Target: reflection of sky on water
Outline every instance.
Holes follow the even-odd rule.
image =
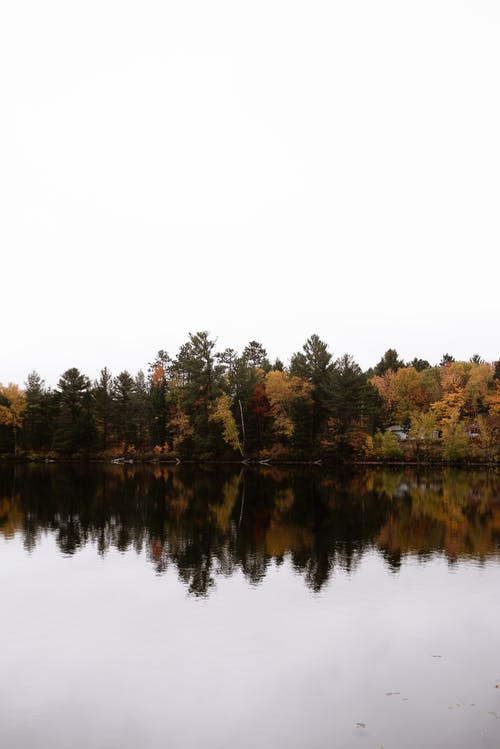
[[[392,746],[412,748],[452,746],[465,749],[475,746],[496,747],[500,739],[500,724],[491,713],[500,713],[498,646],[500,564],[489,561],[481,567],[472,560],[459,562],[452,570],[444,557],[420,565],[416,559],[404,560],[397,575],[392,574],[379,551],[366,551],[353,575],[339,569],[320,593],[312,593],[287,559],[280,565],[270,564],[262,584],[253,587],[237,569],[232,576],[220,579],[208,599],[189,596],[175,570],[152,576],[147,551],[120,553],[113,548],[102,558],[91,543],[71,558],[63,558],[50,534],[28,555],[20,537],[0,542],[2,609],[0,634],[4,647],[0,680],[0,745],[20,749],[37,746],[64,747],[208,747],[319,747]],[[366,723],[366,729],[354,728],[356,722]]]

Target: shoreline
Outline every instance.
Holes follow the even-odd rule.
[[[219,466],[238,466],[260,468],[279,466],[305,466],[321,468],[368,467],[407,467],[466,468],[500,468],[500,462],[493,460],[482,461],[474,460],[444,461],[446,460],[339,460],[324,458],[309,460],[270,460],[248,459],[237,460],[223,459],[207,459],[195,458],[175,459],[123,458],[111,459],[95,457],[39,458],[28,458],[0,457],[0,465],[67,465],[152,466],[206,465]]]

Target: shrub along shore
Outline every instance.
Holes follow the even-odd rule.
[[[47,387],[38,372],[29,373],[23,388],[12,383],[0,387],[0,458],[11,460],[91,460],[125,462],[227,461],[270,462],[320,462],[497,463],[500,458],[500,362],[485,362],[476,354],[468,361],[457,361],[446,353],[437,366],[419,358],[405,364],[394,349],[389,349],[375,366],[364,372],[348,353],[335,359],[324,341],[313,334],[286,365],[278,359],[271,363],[262,344],[252,340],[240,353],[230,349],[218,352],[207,331],[191,334],[174,358],[160,350],[145,372],[121,372],[115,376],[105,367],[94,382],[76,368],[65,370],[54,389]]]

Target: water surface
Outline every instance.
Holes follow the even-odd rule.
[[[0,473],[0,640],[3,644],[0,673],[0,746],[19,749],[40,747],[86,749],[269,747],[367,747],[393,749],[499,747],[500,739],[500,573],[500,488],[498,475],[491,472],[362,471],[347,473],[307,470],[170,467],[89,467],[50,465],[4,468]]]

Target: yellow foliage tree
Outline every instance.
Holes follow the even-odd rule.
[[[173,434],[173,449],[175,453],[182,445],[185,441],[194,436],[194,429],[190,421],[189,416],[178,408],[174,416],[170,419],[169,424]]]
[[[455,391],[448,392],[441,400],[431,404],[431,410],[435,413],[438,423],[441,428],[446,428],[448,423],[458,421],[465,403],[465,396],[463,388],[459,388]]]
[[[446,363],[441,370],[441,384],[444,395],[445,394],[462,390],[465,386],[469,378],[471,370],[474,366],[471,362],[459,362]]]
[[[464,389],[466,404],[466,408],[470,416],[474,417],[482,410],[486,409],[488,401],[488,395],[491,383],[493,382],[493,369],[491,365],[485,363],[483,364],[475,365],[470,371],[468,379]]]
[[[446,421],[443,426],[444,434],[443,433],[444,452],[444,456],[447,460],[454,461],[463,459],[466,455],[469,442],[465,425],[460,420],[458,411],[455,411]]]
[[[213,410],[209,417],[209,420],[218,423],[222,426],[222,436],[225,442],[234,449],[239,451],[243,457],[243,451],[239,436],[238,428],[233,414],[231,410],[231,397],[226,394],[216,399]]]
[[[395,417],[397,421],[407,421],[416,409],[421,409],[426,400],[426,395],[422,383],[421,374],[412,367],[405,367],[397,370],[392,381],[393,397]]]
[[[371,383],[377,390],[395,420],[399,422],[404,422],[408,420],[413,412],[428,404],[428,396],[421,373],[417,372],[414,367],[402,367],[396,371],[388,370],[384,375],[372,377]]]
[[[431,367],[420,372],[421,383],[425,394],[425,400],[427,406],[443,397],[442,396],[441,379],[441,372],[439,367]]]
[[[301,398],[309,398],[311,393],[312,387],[311,383],[297,376],[293,376],[285,372],[278,370],[272,370],[266,374],[265,379],[266,394],[271,407],[271,411],[274,421],[274,428],[276,432],[286,437],[291,437],[295,429],[291,414],[291,410],[294,400]]]
[[[0,395],[6,400],[6,404],[0,405],[0,423],[13,427],[14,445],[14,454],[17,455],[17,430],[22,427],[24,415],[27,405],[24,392],[20,390],[18,386],[10,382],[7,386],[0,386]]]
[[[392,409],[393,405],[393,389],[392,384],[395,374],[393,370],[389,369],[382,375],[373,376],[370,381],[377,391],[388,409]]]
[[[418,412],[413,414],[411,420],[410,438],[425,444],[432,442],[435,438],[435,434],[437,430],[437,421],[435,412],[431,410],[420,413]]]

